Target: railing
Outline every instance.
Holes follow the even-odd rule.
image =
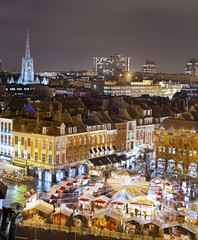
[[[163,238],[157,237],[153,238],[152,236],[145,236],[136,234],[134,237],[133,234],[117,232],[111,232],[107,230],[102,230],[91,228],[70,227],[59,225],[33,222],[27,221],[21,221],[19,224],[19,226],[27,227],[45,229],[43,230],[48,230],[59,231],[67,233],[75,233],[83,235],[91,235],[96,236],[107,237],[117,239],[122,239],[133,240],[131,239],[138,240],[154,240],[152,239],[159,240],[166,240]]]
[[[42,223],[41,223],[26,221],[22,221],[18,224],[21,226],[25,227],[38,228],[47,230],[51,230],[60,231],[68,233],[76,233],[86,235],[90,235],[107,237],[112,238],[121,239],[132,239],[132,234],[117,232],[113,232],[102,230],[91,228],[69,227],[65,226],[52,224]]]

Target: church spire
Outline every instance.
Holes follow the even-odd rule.
[[[25,55],[25,59],[29,59],[30,57],[30,50],[29,37],[29,30],[27,31],[27,35],[26,48]]]

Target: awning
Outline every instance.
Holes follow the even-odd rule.
[[[106,148],[104,146],[102,147],[105,152],[106,150]]]
[[[107,148],[110,152],[110,147],[108,147]]]
[[[116,150],[116,148],[117,147],[113,146],[114,150]]]
[[[111,154],[113,155],[107,155],[107,156],[110,160],[112,163],[113,164],[117,163],[121,163],[121,160],[119,156],[115,154]]]
[[[95,166],[101,166],[111,164],[110,160],[105,156],[104,156],[102,157],[101,157],[90,159],[88,160]]]
[[[125,161],[131,158],[129,157],[128,157],[125,155],[121,155],[119,156],[121,160]]]
[[[97,149],[95,148],[94,149],[94,150],[97,154]]]
[[[89,149],[90,153],[93,154],[93,153],[92,149]]]
[[[102,151],[102,149],[100,147],[98,148],[101,153]]]

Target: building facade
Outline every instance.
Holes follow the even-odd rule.
[[[155,74],[156,72],[156,62],[151,60],[146,60],[146,63],[143,65],[142,70],[143,74]]]
[[[112,55],[114,56],[106,57],[93,57],[93,70],[95,75],[115,76],[117,76],[123,72],[132,72],[132,61],[131,57],[124,57],[120,55]]]
[[[187,63],[185,69],[185,74],[196,76],[197,76],[198,63],[198,59],[192,59],[188,62]]]

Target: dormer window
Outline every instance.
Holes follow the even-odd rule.
[[[60,130],[60,134],[63,135],[65,134],[65,128],[61,127]]]
[[[100,125],[98,125],[97,129],[100,130]]]
[[[68,129],[68,133],[71,134],[72,132],[72,128],[70,126]]]
[[[109,122],[107,125],[108,130],[111,130],[111,124]]]
[[[75,127],[73,127],[73,132],[76,133],[77,132],[77,128]]]
[[[47,133],[47,129],[48,128],[44,127],[42,129],[42,134],[46,134]]]

